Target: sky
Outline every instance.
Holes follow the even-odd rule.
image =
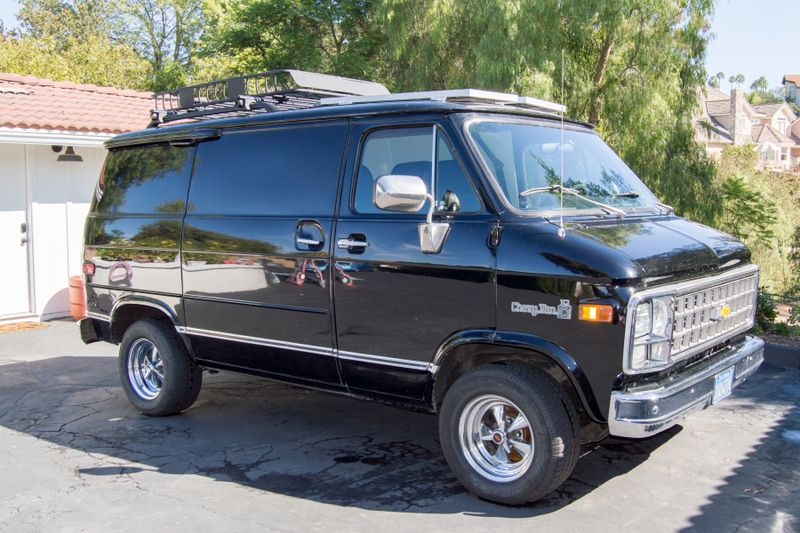
[[[731,87],[726,78],[732,75],[743,74],[747,80],[743,88],[749,88],[752,81],[762,75],[766,76],[771,88],[780,85],[783,75],[789,73],[800,73],[800,46],[797,29],[800,19],[800,0],[715,0],[715,11],[710,28],[715,35],[708,47],[706,66],[710,76],[722,71],[726,76],[720,88],[727,90]],[[0,0],[0,18],[8,28],[17,24],[14,16],[20,6],[17,0]]]
[[[719,88],[728,91],[731,85],[726,81],[730,75],[743,74],[747,80],[743,87],[749,89],[751,83],[761,75],[766,76],[770,88],[779,86],[784,74],[793,73],[800,74],[800,46],[797,29],[800,22],[800,0],[715,0],[715,11],[710,29],[716,36],[708,45],[706,65],[710,77],[720,71],[726,75]]]

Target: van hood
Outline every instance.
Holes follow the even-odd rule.
[[[745,245],[732,236],[709,227],[678,217],[673,216],[656,219],[622,219],[580,223],[569,226],[569,230],[620,252],[634,261],[641,267],[648,283],[659,283],[692,277],[738,266],[749,262],[750,252]]]

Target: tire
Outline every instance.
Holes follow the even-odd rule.
[[[140,413],[150,416],[166,416],[179,413],[189,408],[197,398],[202,384],[202,371],[190,356],[185,346],[172,328],[159,321],[148,319],[135,322],[126,331],[121,342],[118,361],[118,369],[123,390],[131,403]]]
[[[518,505],[539,500],[563,484],[574,470],[580,451],[577,417],[574,407],[556,382],[546,374],[528,365],[514,363],[484,365],[458,378],[445,395],[439,418],[439,435],[445,458],[456,477],[469,491],[486,500],[509,505]],[[499,405],[505,421],[502,428],[497,422],[495,414]]]

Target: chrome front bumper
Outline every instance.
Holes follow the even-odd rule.
[[[612,392],[609,414],[609,431],[611,435],[623,437],[640,438],[651,436],[671,427],[693,412],[704,409],[712,405],[716,374],[735,366],[733,385],[733,389],[755,372],[763,361],[764,343],[761,339],[754,337],[746,337],[742,341],[727,348],[712,361],[684,374],[677,374],[664,381],[619,391]]]

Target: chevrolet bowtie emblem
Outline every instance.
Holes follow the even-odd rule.
[[[724,305],[724,306],[712,309],[710,317],[712,321],[718,321],[729,316],[731,312],[731,309],[729,305]]]

